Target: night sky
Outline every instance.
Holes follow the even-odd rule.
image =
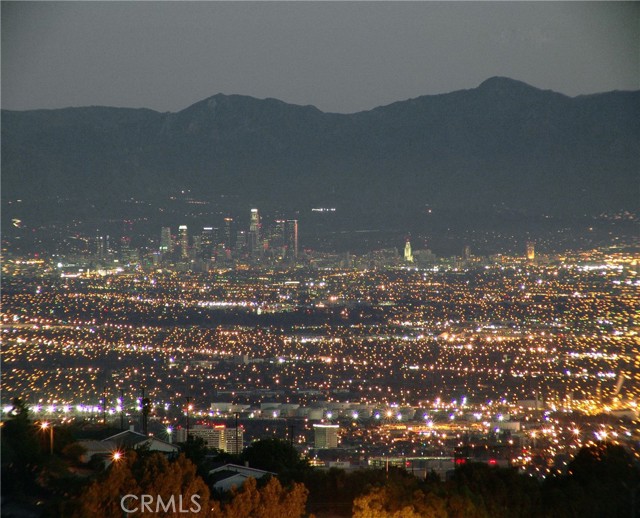
[[[290,103],[315,105],[323,111],[353,112],[417,96],[475,87],[490,76],[505,76],[570,95],[640,88],[640,4],[629,2],[400,2],[292,2],[2,2],[2,107],[10,109],[53,108],[94,105],[146,107],[161,111],[177,111],[216,93],[252,95],[259,98],[274,97]]]

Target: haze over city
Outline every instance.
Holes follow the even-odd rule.
[[[506,76],[571,96],[614,90],[636,90],[640,85],[638,52],[640,7],[635,2],[362,2],[352,3],[330,2],[2,2],[2,108],[11,109],[62,108],[72,106],[106,106],[148,108],[160,111],[177,111],[216,93],[248,95],[259,98],[272,97],[294,104],[315,106],[323,111],[350,113],[418,96],[472,88],[491,76]]]

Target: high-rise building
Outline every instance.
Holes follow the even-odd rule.
[[[120,241],[120,261],[124,264],[132,264],[137,262],[139,258],[137,250],[131,248],[131,238],[127,236],[123,236]]]
[[[248,241],[248,237],[246,232],[241,230],[241,231],[236,232],[235,244],[234,249],[237,254],[241,254],[245,252],[247,247]]]
[[[194,235],[192,239],[192,244],[191,249],[190,258],[194,259],[198,259],[202,258],[203,253],[202,240],[202,235]]]
[[[240,427],[236,428],[227,428],[225,431],[225,452],[232,454],[238,454],[242,452],[243,448],[243,437],[244,429]]]
[[[189,255],[189,246],[188,229],[186,225],[180,225],[178,233],[178,239],[181,249],[181,256],[183,259],[187,259]]]
[[[260,229],[260,219],[259,212],[257,208],[253,208],[252,210],[251,208],[250,232],[254,232],[259,239]]]
[[[248,240],[249,252],[254,255],[260,251],[261,243],[260,229],[261,225],[259,212],[257,208],[253,208],[251,211],[250,227],[249,229]]]
[[[216,244],[218,239],[217,232],[218,229],[213,227],[204,227],[201,234],[200,239],[200,257],[204,259],[211,259],[214,254],[214,248]]]
[[[411,246],[409,239],[408,238],[405,245],[404,254],[404,258],[405,262],[412,263],[414,262]]]
[[[202,438],[208,448],[212,448],[220,450],[225,450],[226,446],[226,428],[224,424],[211,426],[203,425],[196,425],[190,429],[189,434],[191,436]]]
[[[286,259],[290,261],[296,261],[298,257],[298,220],[287,220],[285,230],[285,239]]]
[[[159,251],[164,254],[165,253],[171,253],[173,250],[173,244],[170,227],[162,227],[161,229],[160,244]]]
[[[190,429],[189,435],[202,438],[208,448],[212,448],[234,454],[242,452],[244,437],[244,429],[240,427],[236,428],[228,428],[223,424],[210,426],[206,425],[197,425]]]
[[[526,243],[526,257],[528,261],[532,261],[535,260],[535,247],[534,242],[530,241]]]
[[[313,424],[314,432],[314,447],[317,449],[338,448],[338,437],[339,425],[323,424]]]
[[[224,246],[228,251],[234,248],[236,240],[236,233],[234,227],[234,222],[233,218],[229,217],[224,217]]]
[[[99,234],[96,237],[96,255],[98,259],[102,259],[106,257],[107,253],[106,245],[104,236],[103,236]]]
[[[275,220],[275,225],[272,227],[270,237],[270,248],[278,259],[283,259],[286,257],[285,234],[286,221],[281,219]]]

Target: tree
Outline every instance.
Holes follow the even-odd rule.
[[[379,487],[373,489],[368,493],[358,497],[354,501],[352,518],[420,518],[420,516],[415,510],[413,505],[395,500],[391,497],[389,489],[385,487]]]
[[[540,486],[536,480],[524,476],[511,468],[502,468],[492,467],[482,463],[469,463],[457,469],[451,482],[452,489],[464,494],[475,502],[476,506],[484,508],[489,516],[506,516],[526,518],[533,518],[539,516],[540,500]]]
[[[308,461],[302,459],[297,451],[289,442],[278,439],[265,439],[254,442],[246,448],[242,455],[242,461],[248,462],[251,467],[260,469],[276,473],[283,479],[287,481],[294,479],[299,480],[303,474],[309,467]]]
[[[32,493],[35,487],[36,477],[40,470],[44,461],[44,457],[42,445],[45,437],[40,434],[40,430],[32,421],[26,405],[21,399],[14,397],[11,418],[4,422],[2,427],[1,448],[2,470],[2,491],[4,495],[11,495],[15,497],[23,497]]]
[[[400,494],[398,490],[388,486],[374,488],[369,492],[356,498],[354,502],[352,517],[357,518],[448,518],[447,501],[434,493],[417,490],[410,494]],[[470,514],[466,516],[474,516]]]
[[[186,442],[180,444],[182,451],[187,459],[194,463],[198,470],[198,472],[202,477],[206,477],[207,473],[205,460],[208,450],[205,440],[203,438],[189,435]]]
[[[67,445],[62,449],[62,455],[66,458],[72,462],[77,464],[81,462],[82,456],[86,454],[87,450],[79,442],[75,442]]]
[[[313,470],[306,472],[302,480],[309,490],[308,507],[309,511],[319,514],[328,513],[334,515],[351,516],[355,499],[367,494],[375,487],[388,487],[395,494],[400,494],[409,501],[416,490],[429,486],[404,469],[391,466],[388,470],[380,469],[363,469],[348,473],[341,469],[333,468],[327,471]],[[438,478],[437,484],[441,484]]]
[[[158,499],[165,503],[170,502],[172,497],[177,504],[165,511],[161,507],[159,512],[141,512],[134,516],[151,516],[174,517],[185,516],[180,513],[177,499],[181,496],[185,506],[190,508],[194,495],[201,506],[201,510],[198,516],[205,517],[210,515],[211,506],[209,489],[201,478],[197,475],[195,465],[182,454],[172,463],[162,454],[154,453],[140,457],[135,451],[128,451],[121,460],[114,461],[102,477],[89,485],[72,504],[63,509],[63,514],[79,518],[94,516],[120,518],[123,514],[121,499],[126,495],[135,495],[139,498],[143,495],[151,495],[155,498],[152,506],[155,511]]]
[[[248,478],[239,490],[234,490],[228,503],[221,505],[215,502],[211,513],[213,518],[298,518],[304,515],[308,492],[303,484],[295,483],[288,489],[284,488],[277,478],[270,478],[264,487],[258,488],[256,480],[252,478]]]
[[[38,435],[39,430],[31,420],[30,413],[24,401],[18,398],[13,398],[13,408],[10,414],[12,418],[6,421],[3,426],[2,433],[2,459],[3,465],[19,459],[19,462],[29,464],[41,462],[43,458],[42,437]]]
[[[602,443],[583,447],[569,464],[566,476],[549,477],[544,484],[544,498],[547,508],[557,516],[579,515],[586,517],[597,516],[626,517],[630,515],[633,504],[633,492],[640,482],[640,472],[631,455],[621,446]]]

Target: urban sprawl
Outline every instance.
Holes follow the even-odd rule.
[[[517,468],[540,477],[565,466],[582,445],[604,441],[624,446],[640,459],[637,405],[640,394],[640,347],[638,319],[638,255],[615,247],[540,256],[530,241],[519,255],[475,256],[467,246],[458,257],[440,258],[427,249],[414,250],[408,237],[400,247],[361,254],[310,253],[298,244],[298,219],[278,219],[265,226],[257,209],[251,209],[249,229],[240,229],[230,217],[221,226],[193,229],[183,225],[160,228],[157,249],[141,253],[121,238],[117,247],[102,233],[83,240],[84,251],[18,256],[4,252],[2,306],[3,372],[2,419],[10,417],[13,398],[21,397],[39,422],[64,423],[82,420],[145,433],[168,443],[185,441],[187,434],[203,438],[208,446],[236,454],[257,438],[276,437],[288,440],[315,465],[350,468],[398,466],[419,474],[432,470],[443,477],[456,465],[471,460]]]

